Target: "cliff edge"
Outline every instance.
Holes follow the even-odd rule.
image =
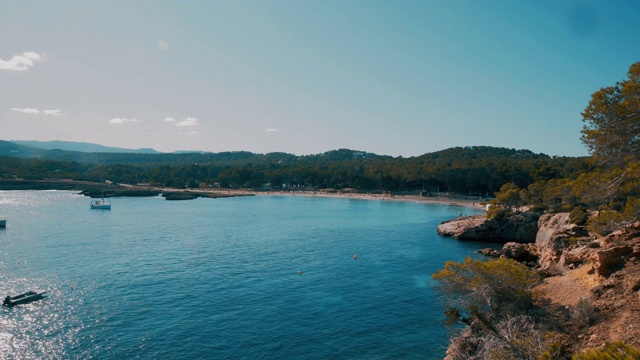
[[[456,238],[462,240],[466,240],[496,242],[500,242],[504,243],[509,242],[526,243],[535,242],[538,229],[538,220],[541,215],[534,213],[521,213],[510,216],[486,219],[485,215],[479,215],[464,217],[459,217],[452,220],[441,223],[437,228],[439,234],[443,236]]]
[[[513,219],[497,221],[486,220],[482,215],[456,219],[440,224],[438,231],[441,235],[455,237],[459,239],[488,240],[508,241],[501,250],[484,249],[480,252],[488,256],[512,258],[536,269],[545,278],[534,290],[536,297],[536,306],[546,315],[541,322],[563,334],[565,346],[575,353],[594,348],[603,348],[605,344],[615,341],[623,341],[634,347],[640,347],[640,221],[604,237],[598,237],[589,233],[585,227],[572,224],[568,212],[536,216],[517,216]]]

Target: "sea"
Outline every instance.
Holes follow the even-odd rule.
[[[443,359],[450,331],[444,324],[443,307],[446,300],[438,294],[430,275],[443,267],[446,260],[461,261],[467,256],[477,257],[476,251],[488,243],[464,242],[439,236],[435,227],[444,220],[475,213],[473,209],[442,204],[302,196],[264,196],[168,201],[161,197],[112,198],[112,210],[90,210],[88,198],[69,191],[0,191],[0,218],[7,218],[7,228],[0,231],[0,298],[34,289],[46,290],[48,296],[39,302],[0,309],[0,359]]]

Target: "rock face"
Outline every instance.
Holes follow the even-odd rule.
[[[583,261],[579,254],[571,254],[563,257],[563,252],[570,244],[569,239],[583,236],[583,230],[577,225],[570,223],[569,213],[559,213],[557,214],[546,214],[541,216],[538,222],[538,232],[535,240],[535,244],[540,254],[539,264],[541,272],[550,275],[560,274],[567,264]]]
[[[638,321],[640,314],[640,221],[630,225],[603,238],[589,235],[585,228],[570,223],[568,213],[542,215],[537,222],[538,231],[534,243],[524,244],[513,242],[505,243],[501,251],[489,248],[479,251],[486,256],[511,258],[532,267],[538,266],[541,273],[550,276],[535,288],[542,300],[538,304],[550,318],[560,331],[569,352],[577,353],[590,348],[601,347],[604,342],[623,341],[634,347],[640,347],[640,327]],[[495,239],[496,235],[490,232],[494,225],[480,219],[461,218],[440,225],[439,232],[444,235],[477,240],[474,236],[484,236]],[[467,327],[460,337],[452,339],[446,359],[458,359],[459,350],[470,350],[464,336],[472,334]]]
[[[538,260],[539,254],[535,245],[530,243],[528,244],[524,244],[513,242],[509,242],[503,245],[501,252],[501,256],[507,258],[513,259],[519,262],[524,263],[531,266],[535,266]]]
[[[475,234],[476,229],[485,223],[486,219],[484,215],[474,215],[476,216],[460,217],[451,220],[445,221],[438,225],[437,230],[440,235],[447,237],[453,237],[459,239],[465,239]]]
[[[628,261],[635,262],[640,261],[640,221],[633,224],[613,233],[602,239],[602,249],[596,249],[592,252],[589,260],[593,263],[593,267],[597,274],[603,276],[607,277],[612,273],[623,267]]]
[[[521,213],[516,215],[500,218],[486,219],[484,215],[479,215],[467,217],[461,217],[441,223],[438,227],[438,233],[443,236],[452,237],[462,240],[469,240],[480,241],[529,243],[535,241],[538,230],[538,223],[539,215],[534,213]]]

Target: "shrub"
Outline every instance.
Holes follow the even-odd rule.
[[[567,203],[563,204],[559,208],[561,212],[568,212],[572,210],[573,208],[574,207],[570,204]]]
[[[585,208],[582,206],[576,206],[570,213],[569,218],[571,222],[572,223],[578,225],[584,225],[586,224],[589,217],[588,213],[587,213]]]
[[[507,210],[499,206],[490,206],[486,214],[486,218],[489,219],[495,218],[496,219],[504,218],[507,214]]]
[[[493,316],[502,317],[516,314],[530,307],[533,299],[531,289],[540,279],[537,273],[514,260],[505,258],[493,259],[488,261],[474,260],[468,257],[462,263],[447,261],[443,269],[432,275],[433,279],[437,281],[441,291],[445,294],[450,295],[451,302],[463,304],[470,310],[472,306],[478,311],[485,311]]]
[[[577,304],[573,307],[572,312],[572,317],[577,324],[581,326],[589,326],[594,324],[596,320],[597,313],[597,309],[591,300],[587,299],[580,299]]]
[[[481,359],[520,360],[543,360],[558,359],[563,347],[554,342],[555,336],[549,333],[539,331],[533,318],[526,316],[517,316],[499,320],[490,331],[479,331],[473,327],[469,331],[463,332],[452,339],[452,343],[447,352],[449,358],[454,360]]]
[[[621,225],[624,221],[624,215],[616,211],[608,210],[600,211],[599,215],[596,217],[589,218],[588,223],[587,221],[589,231],[600,235],[605,236],[611,233],[621,227]]]
[[[607,344],[605,348],[601,350],[592,349],[584,353],[576,354],[572,356],[572,360],[599,360],[603,359],[610,360],[633,360],[640,359],[640,350],[630,346],[621,341],[617,341],[612,343]]]

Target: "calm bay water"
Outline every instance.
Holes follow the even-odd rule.
[[[89,198],[62,191],[0,191],[0,216],[8,218],[8,228],[0,231],[0,297],[33,289],[49,290],[47,299],[0,312],[0,359],[131,359],[442,359],[448,340],[440,300],[431,286],[430,275],[442,267],[446,260],[460,260],[487,245],[442,238],[436,232],[437,223],[463,213],[471,214],[471,210],[447,206],[399,202],[297,197],[253,197],[169,202],[161,198],[115,198],[112,211],[89,210]]]

